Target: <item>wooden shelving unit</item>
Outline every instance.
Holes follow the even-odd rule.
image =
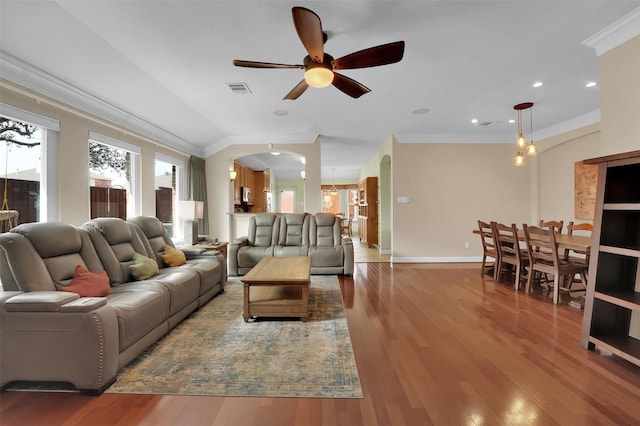
[[[584,164],[599,164],[598,184],[592,250],[589,268],[589,284],[587,289],[581,345],[592,350],[598,347],[640,366],[640,150],[628,153],[586,160]]]
[[[359,202],[358,209],[358,234],[360,241],[370,246],[378,244],[378,190],[377,177],[367,177],[358,184],[358,198]]]

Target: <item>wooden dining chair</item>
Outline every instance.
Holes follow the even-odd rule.
[[[517,228],[515,224],[507,225],[495,222],[492,222],[498,254],[498,263],[496,276],[496,280],[500,280],[501,276],[505,271],[507,266],[515,267],[515,280],[514,287],[517,291],[522,284],[526,284],[527,274],[527,268],[529,264],[528,252],[520,247]]]
[[[558,245],[556,241],[555,233],[553,229],[545,229],[524,224],[523,229],[529,257],[530,266],[526,288],[526,292],[530,293],[535,274],[546,274],[553,275],[553,282],[546,285],[553,285],[553,303],[557,304],[559,300],[559,295],[560,289],[568,292],[572,290],[564,285],[564,279],[568,277],[570,281],[574,275],[580,274],[582,281],[587,282],[587,270],[586,266],[566,261],[559,256]]]
[[[593,229],[593,225],[590,223],[580,223],[576,224],[572,221],[570,221],[567,228],[567,235],[574,235],[574,231],[578,231],[579,235],[591,236]],[[565,259],[585,263],[588,267],[589,259],[589,253],[585,251],[565,249],[564,256]],[[571,252],[578,254],[578,256],[572,256]]]
[[[590,253],[586,251],[571,249],[564,249],[564,260],[582,265],[589,269]],[[593,229],[593,225],[590,223],[575,223],[571,220],[567,227],[567,235],[574,235],[574,231],[581,235],[591,236]],[[582,281],[578,275],[574,275],[568,284],[568,288],[575,289],[572,284],[582,284],[582,290],[586,289],[586,283]]]
[[[342,236],[348,236],[350,239],[352,236],[352,216],[347,219],[343,218],[341,221],[341,232]]]
[[[497,274],[497,265],[499,261],[499,255],[496,246],[495,237],[491,223],[489,223],[478,220],[479,233],[481,238],[482,246],[483,250],[481,270],[481,276],[485,274],[493,275],[494,280],[496,280]],[[493,258],[493,263],[489,263],[489,258]]]
[[[563,220],[557,221],[545,221],[541,219],[539,222],[538,227],[545,229],[550,229],[552,226],[557,234],[561,234],[563,229],[564,222]]]

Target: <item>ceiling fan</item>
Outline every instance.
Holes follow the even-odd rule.
[[[351,69],[372,67],[399,62],[403,57],[405,42],[401,41],[381,45],[358,51],[336,59],[324,52],[324,45],[328,36],[323,32],[320,18],[315,12],[303,7],[292,7],[292,13],[293,21],[298,35],[309,55],[304,58],[302,65],[283,64],[240,60],[234,60],[233,64],[240,67],[259,68],[296,68],[305,70],[304,79],[293,88],[283,99],[296,100],[309,86],[316,87],[325,87],[331,84],[346,94],[354,98],[358,98],[371,90],[355,80],[335,72],[335,70]]]

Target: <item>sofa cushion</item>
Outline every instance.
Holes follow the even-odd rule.
[[[139,340],[168,319],[170,307],[170,294],[167,289],[155,283],[145,282],[133,282],[122,284],[112,289],[112,293],[107,297],[109,305],[114,309],[118,322],[120,352]]]
[[[251,218],[249,224],[248,239],[249,245],[256,247],[271,247],[277,245],[278,235],[278,229],[279,221],[274,213],[263,213],[252,217]]]
[[[151,278],[159,273],[159,269],[155,260],[151,259],[136,252],[133,252],[133,262],[129,265],[129,269],[132,276],[137,280],[145,280]]]
[[[274,247],[257,247],[243,246],[238,250],[237,257],[237,261],[238,267],[245,268],[250,268],[254,266],[261,260],[266,256],[273,256]]]
[[[163,254],[161,255],[163,262],[167,265],[171,267],[175,267],[180,266],[186,263],[186,257],[184,253],[168,245],[165,245]]]
[[[105,270],[100,273],[94,273],[89,271],[81,265],[77,265],[75,269],[73,277],[70,284],[65,286],[60,286],[60,290],[75,293],[82,297],[101,297],[106,296],[111,293],[111,288],[109,285],[109,279]]]

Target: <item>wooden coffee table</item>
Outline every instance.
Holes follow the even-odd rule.
[[[302,257],[265,257],[240,280],[244,283],[244,321],[248,322],[250,317],[299,317],[303,320],[308,319],[308,303],[310,280],[310,256]]]

